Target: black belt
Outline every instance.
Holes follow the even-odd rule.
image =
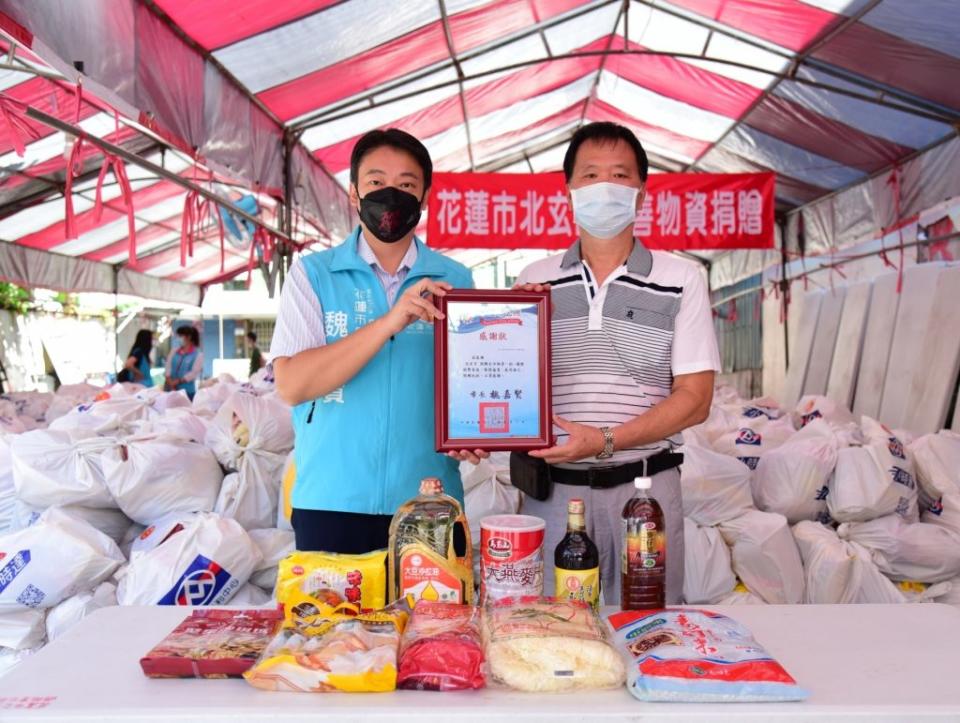
[[[535,499],[543,501],[549,498],[551,488],[554,483],[589,487],[597,489],[611,488],[628,483],[641,476],[653,476],[661,472],[680,466],[683,462],[683,454],[664,450],[644,460],[613,467],[598,467],[581,470],[564,469],[548,465],[541,459],[531,457],[524,453],[511,453],[510,458],[511,481],[513,485]]]
[[[652,477],[657,474],[680,466],[684,458],[683,454],[664,450],[653,455],[647,459],[614,467],[598,467],[579,470],[559,468],[554,466],[548,466],[547,471],[551,482],[555,483],[578,486],[588,486],[595,489],[611,488],[631,482],[638,477]]]

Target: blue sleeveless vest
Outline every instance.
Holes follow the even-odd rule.
[[[295,406],[293,410],[297,479],[291,500],[294,508],[392,515],[402,503],[417,495],[421,478],[433,475],[442,479],[445,492],[463,502],[463,492],[457,462],[435,451],[433,326],[418,320],[390,339],[353,379],[324,397]],[[387,295],[372,269],[357,253],[359,226],[339,247],[305,256],[302,263],[323,311],[328,345],[388,312]],[[472,276],[464,266],[435,252],[416,240],[418,258],[401,286],[399,295],[423,277],[446,281],[456,288],[473,288]]]

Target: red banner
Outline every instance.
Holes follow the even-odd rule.
[[[435,173],[428,208],[427,239],[430,246],[436,248],[533,248],[564,249],[577,238],[563,173],[522,174],[506,173]],[[648,248],[664,250],[753,249],[774,247],[774,173],[741,174],[665,173],[649,175],[644,204],[637,215],[634,233]]]

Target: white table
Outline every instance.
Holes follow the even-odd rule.
[[[138,660],[185,617],[186,609],[165,607],[116,607],[99,610],[0,680],[0,721],[114,721],[128,723],[163,722],[256,721],[439,721],[459,723],[511,721],[687,721],[870,721],[915,721],[925,718],[960,720],[960,611],[944,605],[773,606],[710,607],[743,622],[796,679],[813,693],[807,702],[786,704],[645,704],[633,698],[626,689],[553,695],[534,695],[499,689],[450,693],[403,691],[385,694],[316,694],[263,692],[240,680],[148,679],[141,672]],[[27,710],[5,707],[19,697],[53,698],[45,707]]]

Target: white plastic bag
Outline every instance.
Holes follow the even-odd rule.
[[[775,420],[762,417],[746,418],[742,417],[738,419],[739,425],[732,431],[720,436],[714,443],[714,449],[718,452],[736,458],[753,470],[763,456],[780,447],[794,436],[795,431],[788,417]]]
[[[794,415],[797,428],[801,429],[817,419],[822,419],[831,427],[835,429],[844,428],[851,424],[855,424],[855,419],[850,411],[842,405],[827,397],[818,395],[808,395],[801,398],[796,407]]]
[[[193,513],[176,512],[165,515],[146,527],[132,542],[128,558],[132,562],[143,554],[152,550],[161,544],[174,534],[181,531],[194,521],[197,515]]]
[[[947,430],[943,430],[938,433],[925,435],[915,440],[909,447],[914,459],[919,486],[920,500],[922,506],[927,509],[946,493],[960,492],[960,434]]]
[[[839,522],[863,522],[896,513],[911,523],[917,519],[917,490],[908,484],[912,479],[908,473],[897,472],[889,463],[888,454],[875,444],[862,447],[852,447],[839,450],[835,474],[830,484],[830,492],[827,502],[831,517]]]
[[[691,519],[684,519],[684,571],[683,594],[686,604],[716,604],[732,593],[737,583],[736,577],[732,571],[730,551],[718,530],[712,527],[701,527]]]
[[[859,571],[859,590],[853,602],[859,604],[901,604],[906,602],[906,598],[892,581],[881,572],[868,549],[856,542],[846,541],[852,553],[856,555]]]
[[[945,493],[921,514],[921,521],[927,523],[944,527],[960,534],[960,491]]]
[[[62,602],[48,612],[46,620],[46,634],[49,641],[56,639],[88,615],[98,609],[117,605],[116,590],[116,585],[109,581],[104,581],[91,592],[82,592]]]
[[[782,514],[792,523],[801,521],[822,519],[827,503],[827,483],[836,464],[838,445],[835,435],[825,422],[817,420],[795,434],[784,444],[761,457],[754,473],[753,488],[757,506],[762,510]]]
[[[256,545],[260,553],[261,561],[249,581],[263,590],[273,591],[276,585],[279,562],[295,550],[295,536],[293,532],[279,529],[255,529],[248,532],[250,537]]]
[[[682,449],[684,461],[680,469],[682,497],[684,516],[703,526],[712,526],[739,516],[753,507],[751,488],[751,470],[738,460],[694,444],[687,444]]]
[[[871,557],[883,573],[893,579],[933,583],[944,581],[960,575],[960,533],[943,526],[924,523],[908,523],[895,514],[867,522],[842,524],[838,531],[841,538],[859,543],[870,551]]]
[[[45,419],[49,423],[71,411],[76,406],[92,402],[97,396],[105,391],[103,388],[84,383],[76,384],[61,385],[54,394],[45,413]]]
[[[0,677],[4,676],[12,670],[24,660],[42,649],[42,645],[33,648],[29,648],[22,650],[16,650],[5,648],[0,648]]]
[[[493,452],[488,459],[482,459],[476,466],[469,462],[461,462],[460,472],[464,490],[465,512],[469,524],[473,546],[479,545],[480,537],[480,520],[487,516],[517,513],[520,505],[521,494],[519,490],[511,485],[509,469],[509,453],[501,452]]]
[[[232,382],[223,382],[216,380],[211,380],[212,383],[208,386],[201,385],[194,398],[192,406],[195,413],[202,417],[213,418],[229,397],[239,388],[239,384]]]
[[[125,559],[115,542],[88,524],[56,508],[51,508],[44,512],[35,524],[25,529],[0,536],[0,580],[7,581],[0,588],[0,611],[27,608],[50,608],[80,591],[92,589],[109,577]]]
[[[247,583],[240,588],[232,598],[230,602],[231,606],[257,607],[270,606],[274,605],[272,594],[251,583]]]
[[[0,610],[0,648],[19,650],[34,648],[43,644],[46,638],[45,618],[47,613],[42,609],[22,608],[24,609],[6,609]]]
[[[234,519],[246,529],[260,529],[267,528],[276,523],[282,488],[282,478],[284,459],[278,456],[250,455],[243,458],[240,471],[228,474],[223,480],[219,495],[213,508],[215,512],[223,517]]]
[[[749,591],[742,585],[738,585],[738,589],[736,589],[717,603],[717,605],[762,605],[767,604],[763,599]]]
[[[76,505],[66,505],[55,507],[60,511],[84,522],[111,538],[115,543],[120,544],[126,535],[132,522],[120,509],[107,509],[93,508]],[[17,500],[13,506],[11,522],[11,530],[21,530],[34,524],[39,520],[45,510],[41,508],[34,507]]]
[[[761,597],[765,602],[773,604],[797,604],[801,602],[804,594],[804,575],[800,556],[786,519],[782,515],[751,510],[737,518],[720,524],[719,528],[722,536],[732,550],[732,568],[750,591]]]
[[[803,602],[813,604],[842,604],[854,602],[860,593],[861,579],[861,568],[856,553],[847,542],[841,540],[834,530],[818,522],[802,521],[793,526],[793,534],[802,559],[805,577],[805,590]]]
[[[712,445],[722,436],[738,429],[738,418],[736,413],[717,405],[716,402],[711,408],[708,418],[702,423],[686,430],[703,439],[708,444]]]
[[[201,444],[165,435],[126,438],[123,443],[104,452],[102,462],[107,487],[121,509],[132,519],[141,524],[148,524],[169,513],[211,511],[216,502],[223,476],[220,466],[211,451]]]
[[[9,443],[9,437],[0,434],[0,534],[9,529],[13,521],[14,507],[16,500],[15,488],[13,479],[12,458]]]
[[[32,506],[44,508],[56,505],[81,505],[92,507],[116,508],[116,504],[106,487],[100,458],[103,451],[116,444],[116,440],[97,436],[89,432],[76,430],[68,432],[44,430],[36,430],[15,436],[11,441],[14,482],[18,499]]]
[[[241,470],[241,462],[245,456],[280,456],[279,466],[283,466],[283,461],[292,448],[294,441],[290,408],[274,398],[257,396],[246,392],[239,391],[231,394],[216,415],[207,434],[206,443],[214,452],[222,465],[229,470],[237,471]]]
[[[118,602],[122,605],[220,605],[227,603],[246,582],[259,564],[260,556],[258,549],[243,529],[233,520],[221,518],[214,513],[197,514],[181,531],[175,533],[155,548],[140,555],[130,563],[119,582],[117,593]]]
[[[136,436],[143,436],[153,434],[172,436],[199,443],[204,444],[211,420],[200,416],[194,412],[192,408],[177,407],[169,410],[159,417],[148,421],[142,421],[136,425]]]

